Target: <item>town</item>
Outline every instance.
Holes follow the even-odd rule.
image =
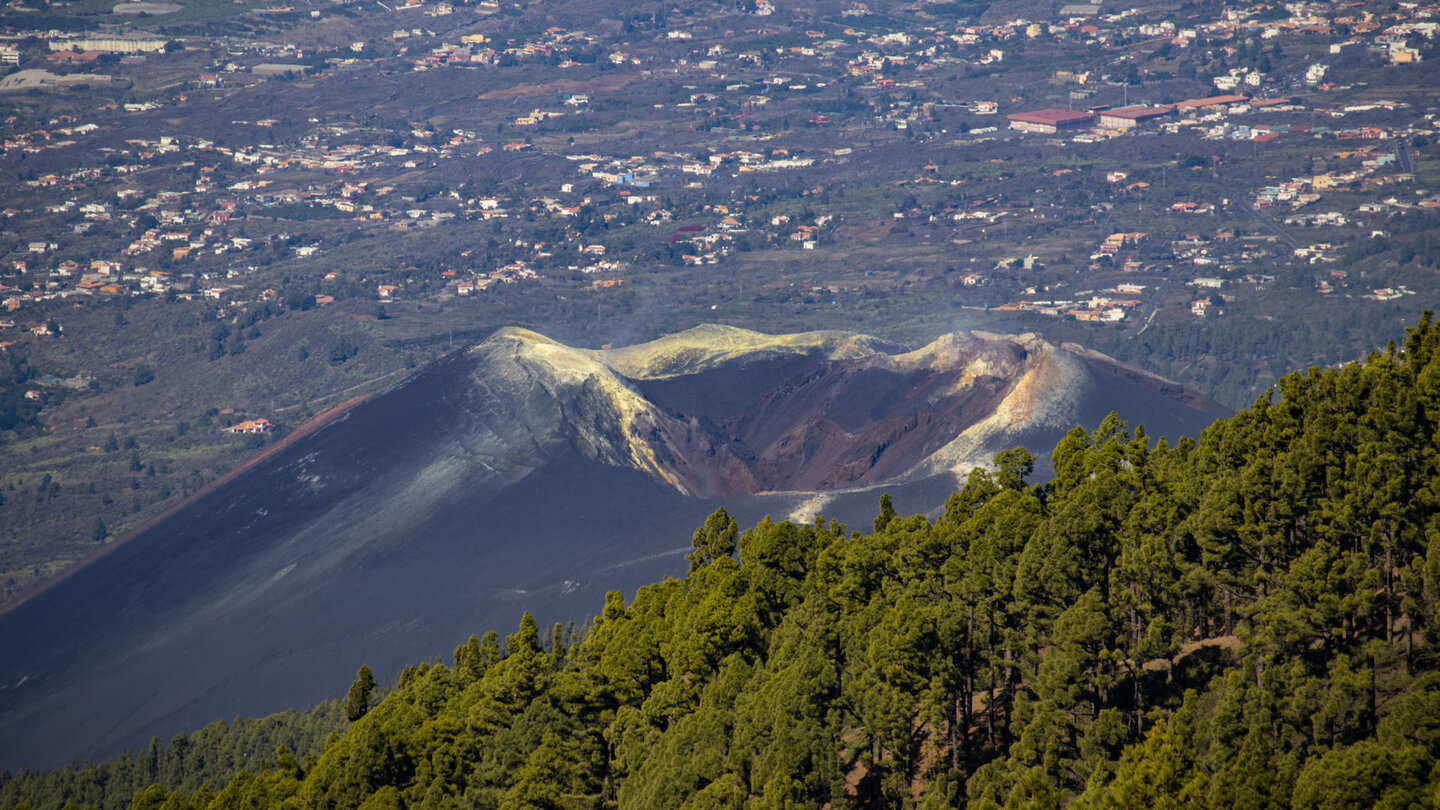
[[[553,10],[505,2],[155,3],[10,0],[0,18],[0,339],[6,492],[3,570],[8,595],[200,486],[319,409],[372,389],[501,325],[529,325],[584,346],[622,345],[711,320],[770,330],[842,327],[910,341],[959,327],[1041,332],[1083,343],[1187,383],[1234,407],[1251,401],[1289,367],[1355,360],[1371,335],[1407,322],[1440,291],[1437,9],[1417,2],[1063,4],[1041,20],[1018,5],[953,2],[876,3],[598,4]],[[1267,358],[1242,370],[1221,368],[1222,343],[1245,339]],[[56,538],[44,554],[18,550],[37,532]],[[1325,325],[1342,324],[1334,340],[1311,339]],[[84,495],[61,506],[52,487]]]

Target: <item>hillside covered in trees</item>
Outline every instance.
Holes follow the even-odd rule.
[[[1026,481],[1035,459],[1020,448],[997,455],[993,472],[975,471],[937,520],[896,515],[886,497],[868,535],[830,521],[801,525],[767,520],[744,531],[722,510],[696,531],[688,576],[645,587],[629,605],[614,592],[589,626],[542,631],[528,614],[504,641],[493,631],[456,648],[453,663],[413,666],[372,706],[363,674],[345,709],[356,719],[304,762],[287,747],[263,768],[247,767],[222,787],[197,790],[158,774],[147,790],[135,778],[87,800],[51,777],[24,777],[0,787],[0,799],[44,810],[71,802],[174,810],[270,807],[357,808],[835,808],[1424,807],[1440,803],[1440,332],[1428,312],[1403,343],[1358,364],[1285,377],[1276,392],[1193,440],[1157,444],[1112,416],[1092,431],[1076,428],[1053,450],[1054,479],[1038,486]],[[92,778],[81,768],[68,773],[71,786]]]

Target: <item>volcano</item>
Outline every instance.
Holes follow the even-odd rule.
[[[407,381],[285,441],[260,460],[0,616],[0,768],[49,767],[71,759],[103,757],[227,717],[306,706],[343,692],[362,662],[385,678],[414,662],[436,659],[473,633],[512,628],[525,609],[544,622],[585,619],[600,607],[605,590],[627,590],[684,571],[689,533],[720,505],[747,524],[766,514],[807,520],[817,513],[867,527],[880,491],[890,492],[901,512],[935,512],[966,473],[1004,448],[1024,444],[1042,458],[1069,427],[1095,424],[1112,410],[1153,436],[1192,435],[1229,411],[1192,391],[1079,347],[1050,343],[1035,335],[950,334],[916,350],[841,331],[777,336],[707,325],[637,346],[601,351],[571,348],[527,330],[507,329],[425,367]]]

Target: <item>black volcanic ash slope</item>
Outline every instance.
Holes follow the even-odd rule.
[[[503,330],[481,344],[431,365],[407,383],[357,407],[0,617],[0,769],[50,766],[74,757],[96,757],[238,714],[263,714],[340,693],[362,662],[383,676],[448,649],[474,631],[510,626],[524,608],[546,621],[585,617],[608,588],[628,590],[680,570],[689,532],[721,502],[745,522],[771,511],[783,517],[814,492],[884,484],[909,511],[937,508],[958,472],[1017,442],[1042,454],[1068,426],[1098,421],[1111,408],[1166,435],[1197,432],[1221,410],[1164,382],[1098,357],[1028,337],[953,335],[910,353],[863,336],[835,333],[775,337],[711,326],[612,353],[575,350],[523,330]],[[875,494],[852,489],[829,496],[827,515],[867,521]]]

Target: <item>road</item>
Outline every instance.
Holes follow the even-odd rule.
[[[1124,332],[1126,338],[1134,338],[1146,331],[1166,299],[1169,292],[1175,281],[1174,276],[1167,276],[1152,295],[1144,308],[1140,308],[1127,319],[1128,323]],[[1141,312],[1148,307],[1149,314],[1142,317]]]
[[[1282,240],[1293,249],[1299,249],[1303,246],[1279,225],[1276,221],[1267,214],[1243,201],[1237,199],[1237,204],[1248,213],[1265,229]]]
[[[1396,148],[1397,162],[1401,171],[1407,173],[1414,173],[1414,167],[1408,144],[1402,139],[1397,139],[1396,144]]]

